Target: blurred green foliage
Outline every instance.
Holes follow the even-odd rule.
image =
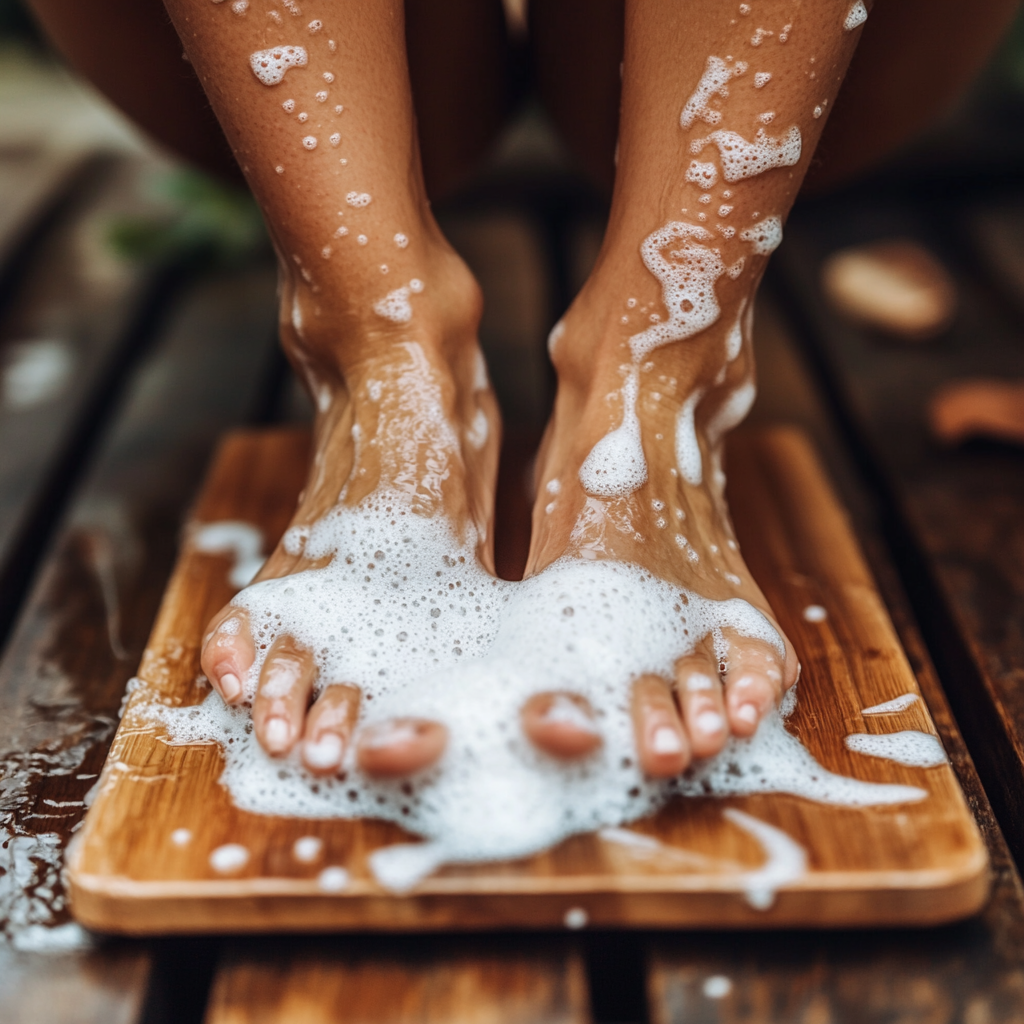
[[[118,255],[128,260],[152,262],[182,262],[212,268],[234,267],[266,256],[270,249],[260,212],[251,194],[243,188],[224,184],[195,170],[179,169],[163,174],[156,182],[158,196],[168,208],[168,213],[155,217],[124,217],[112,222],[108,230],[108,240]]]

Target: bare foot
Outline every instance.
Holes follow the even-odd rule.
[[[438,528],[462,535],[475,530],[477,559],[488,572],[493,566],[491,524],[500,427],[498,411],[475,338],[480,306],[478,291],[467,270],[452,253],[441,248],[413,286],[394,302],[416,302],[416,319],[390,317],[379,307],[340,344],[330,326],[317,324],[316,311],[326,305],[296,274],[287,276],[285,344],[304,371],[318,404],[314,455],[307,486],[289,529],[254,582],[212,620],[202,651],[202,669],[227,704],[251,703],[255,735],[270,756],[285,756],[298,746],[304,766],[317,775],[337,774],[353,746],[360,769],[381,777],[414,773],[437,761],[445,748],[447,731],[439,722],[406,718],[387,721],[359,731],[361,693],[347,678],[323,678],[321,657],[294,636],[275,628],[274,596],[260,596],[268,580],[295,579],[295,585],[312,589],[309,579],[340,555],[310,556],[305,547],[312,528],[335,509],[354,508],[369,495],[386,491],[403,496],[403,512],[438,521]],[[352,576],[347,596],[334,591],[330,600],[336,608],[357,603],[361,577]],[[310,617],[324,610],[324,598],[308,598]],[[414,675],[430,667],[430,658],[406,663]],[[346,623],[338,622],[338,634],[347,633]]]
[[[621,293],[626,274],[618,274],[615,286],[598,274],[554,332],[552,348],[560,382],[555,412],[539,457],[529,574],[538,574],[561,557],[635,564],[688,594],[723,602],[738,598],[762,613],[777,633],[777,642],[728,627],[691,638],[690,650],[681,650],[670,675],[638,674],[633,683],[632,710],[638,757],[648,776],[671,778],[694,759],[716,755],[730,736],[749,737],[797,678],[798,662],[739,552],[724,499],[720,455],[722,435],[745,415],[754,396],[747,296],[738,287],[730,307],[683,344],[644,352],[644,328],[664,321],[666,305],[650,297],[650,280],[635,278],[633,295],[622,295],[622,310],[610,309],[607,296]],[[561,758],[583,757],[600,745],[600,735],[586,701],[571,692],[539,693],[523,711],[523,728],[537,746]],[[654,239],[656,248],[675,266],[698,266],[705,257],[679,230]]]

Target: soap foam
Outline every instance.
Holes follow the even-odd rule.
[[[688,338],[707,328],[718,319],[720,312],[714,286],[725,270],[719,251],[697,243],[713,239],[713,235],[705,228],[684,222],[670,222],[652,233],[642,243],[641,254],[646,267],[662,284],[662,299],[668,313],[668,320],[654,324],[630,338],[630,346],[635,361],[639,362],[653,350],[663,345]],[[668,252],[669,260],[662,253],[671,246],[677,246]]]
[[[489,425],[486,415],[482,409],[477,409],[470,425],[466,431],[466,439],[470,446],[477,450],[481,449],[486,441],[489,433]]]
[[[301,863],[313,863],[321,857],[323,849],[323,840],[316,836],[302,836],[293,845],[293,857]]]
[[[868,12],[863,0],[856,0],[849,10],[844,20],[843,24],[844,30],[848,32],[854,30],[865,22],[868,17]]]
[[[229,555],[234,561],[227,578],[233,587],[240,588],[249,585],[264,563],[262,532],[250,523],[239,521],[220,521],[195,527],[191,534],[191,544],[194,549],[203,553]]]
[[[241,870],[248,862],[250,855],[248,850],[245,846],[234,843],[230,843],[219,846],[212,851],[209,857],[209,862],[214,871],[221,874],[229,874]]]
[[[691,145],[691,152],[698,155],[710,142],[717,146],[721,160],[723,177],[731,183],[755,176],[772,169],[792,166],[799,162],[802,150],[802,138],[798,126],[792,126],[784,135],[777,137],[768,136],[763,128],[758,130],[753,141],[748,141],[737,132],[720,130],[712,133],[704,139],[695,140]]]
[[[700,388],[684,401],[677,416],[675,440],[676,457],[681,476],[690,484],[696,486],[702,482],[703,472],[701,453],[695,426],[695,409],[704,393]]]
[[[724,97],[728,96],[728,83],[733,77],[738,77],[746,72],[748,65],[742,61],[736,61],[730,66],[727,62],[716,56],[708,56],[705,69],[696,88],[687,101],[680,116],[680,125],[685,128],[691,127],[698,118],[708,124],[720,124],[722,116],[721,112],[707,106],[714,96]]]
[[[785,727],[780,713],[769,716],[750,740],[731,738],[720,756],[693,766],[675,780],[649,780],[638,767],[631,711],[631,682],[642,673],[672,677],[674,663],[705,637],[726,627],[768,643],[783,657],[782,640],[764,615],[743,600],[712,601],[661,580],[637,565],[564,557],[520,584],[490,577],[474,556],[476,536],[470,527],[460,538],[443,517],[416,516],[405,494],[377,492],[355,507],[338,506],[310,527],[304,554],[329,564],[251,586],[235,600],[249,614],[257,643],[256,660],[243,685],[250,701],[268,648],[285,633],[312,652],[319,674],[318,692],[330,681],[358,685],[363,693],[360,728],[367,729],[410,715],[444,722],[450,741],[440,763],[410,780],[379,780],[362,775],[350,751],[345,778],[315,778],[302,767],[297,755],[272,759],[257,745],[247,706],[226,706],[214,692],[198,707],[149,706],[146,713],[166,727],[170,743],[220,743],[225,756],[224,783],[238,806],[249,812],[310,818],[363,817],[391,820],[426,840],[379,849],[369,860],[379,882],[399,892],[443,864],[530,856],[572,834],[625,824],[654,812],[674,795],[735,795],[778,791],[855,807],[922,799],[924,791],[911,787],[877,785],[835,775],[823,768]],[[528,698],[541,690],[573,692],[589,701],[604,743],[584,761],[566,764],[536,749],[518,729],[520,710]],[[238,870],[242,853],[215,853],[218,870]]]
[[[280,83],[289,69],[296,67],[305,67],[308,62],[307,50],[300,46],[283,46],[255,52],[250,57],[250,67],[257,78],[266,86],[273,86]]]
[[[888,701],[862,709],[862,715],[882,715],[899,713],[914,705],[919,699],[918,695],[913,693],[906,693]]]
[[[782,243],[783,235],[781,219],[777,216],[771,216],[763,219],[754,227],[743,230],[740,234],[741,239],[752,243],[753,252],[757,255],[770,255]]]
[[[735,321],[726,338],[726,361],[731,362],[735,360],[742,350],[743,338],[743,316],[747,301],[745,298],[741,305]]]
[[[744,419],[749,412],[756,397],[756,384],[751,380],[740,385],[733,391],[729,395],[709,421],[706,428],[706,436],[709,447],[715,450],[724,436]]]
[[[647,482],[648,469],[641,441],[640,424],[635,408],[638,392],[638,372],[633,367],[622,389],[622,421],[619,427],[604,435],[594,446],[579,470],[579,478],[584,490],[590,494],[605,497],[617,497],[630,494]]]
[[[412,317],[412,308],[409,297],[413,294],[418,294],[423,291],[423,282],[414,278],[408,284],[388,292],[386,296],[374,304],[373,308],[375,313],[384,318],[396,323],[408,323]]]
[[[891,760],[904,765],[915,767],[933,767],[946,763],[947,759],[944,749],[936,736],[916,730],[907,730],[889,734],[853,734],[846,737],[845,745],[852,751],[870,756]]]
[[[703,188],[710,188],[718,181],[718,171],[716,165],[712,162],[702,162],[694,159],[690,164],[686,173],[686,180],[696,184]]]
[[[734,824],[750,834],[760,843],[766,855],[766,861],[762,867],[747,873],[744,878],[745,895],[749,904],[756,910],[768,910],[774,903],[778,888],[796,881],[806,874],[807,866],[806,850],[780,829],[735,808],[726,808],[722,814]]]

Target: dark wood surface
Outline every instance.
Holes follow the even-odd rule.
[[[61,155],[40,147],[0,147],[0,271],[0,288],[9,288],[19,271],[18,263],[26,248],[39,236],[40,229],[68,198],[78,179],[89,170],[88,160],[79,155]]]
[[[233,942],[224,951],[210,997],[205,1024],[436,1024],[587,1024],[591,1020],[583,962],[578,947],[551,937],[492,939],[484,943],[439,936],[426,938],[297,939],[287,943],[272,939]]]
[[[20,366],[42,357],[43,368],[50,363],[50,385],[39,389],[32,400],[14,401],[16,384],[5,384],[0,406],[0,597],[0,637],[5,637],[23,601],[32,570],[84,466],[94,442],[112,414],[118,392],[172,299],[164,280],[168,270],[119,258],[105,240],[116,217],[153,215],[160,207],[151,194],[160,166],[142,159],[98,158],[89,162],[60,206],[61,217],[44,222],[41,232],[16,260],[17,287],[0,313],[0,347],[6,380]],[[36,166],[38,180],[44,183],[56,176]],[[56,181],[63,185],[67,171]]]
[[[937,1024],[973,1024],[977,1021],[1016,1022],[1024,1019],[1024,896],[1020,876],[951,711],[882,534],[884,511],[863,483],[830,416],[828,405],[770,292],[759,302],[757,335],[760,393],[750,418],[751,425],[786,420],[812,433],[850,512],[869,563],[959,781],[988,847],[994,882],[989,903],[982,913],[965,924],[935,929],[784,932],[769,944],[750,936],[701,933],[672,941],[659,936],[647,941],[647,991],[651,1024],[788,1024],[793,1021],[838,1024],[887,1024],[894,1021],[928,1021]],[[713,998],[704,993],[722,989],[721,977],[728,979],[729,994]]]
[[[988,376],[1024,379],[1024,313],[1012,284],[1020,275],[1020,249],[1011,244],[1004,229],[995,236],[990,225],[1004,205],[1003,226],[1020,223],[1018,202],[997,195],[973,199],[941,218],[911,200],[856,200],[814,208],[792,222],[776,279],[785,295],[788,313],[841,420],[848,446],[864,467],[881,504],[884,531],[949,698],[1018,862],[1024,857],[1024,577],[1024,449],[978,440],[956,449],[941,448],[928,434],[926,403],[941,385],[956,379]],[[961,303],[954,326],[931,343],[907,348],[850,324],[829,309],[819,290],[818,270],[823,257],[835,249],[864,240],[898,235],[918,239],[941,258],[956,278]],[[1004,268],[1001,276],[991,274],[993,264]]]
[[[220,432],[252,414],[265,392],[275,321],[273,272],[267,267],[213,277],[174,292],[171,319],[153,335],[148,353],[113,397],[113,423],[90,456],[86,474],[64,511],[0,660],[0,826],[4,831],[0,860],[9,882],[15,848],[34,841],[62,846],[79,826],[86,800],[113,735],[126,682],[135,669],[172,563],[180,524]],[[136,1021],[143,1006],[151,958],[148,948],[135,944],[98,945],[91,949],[41,953],[17,950],[27,939],[17,920],[0,921],[9,941],[0,943],[0,1017],[6,1022]],[[1,904],[17,917],[28,913],[45,927],[68,922],[61,886],[44,861],[30,857],[20,900]],[[114,309],[99,310],[98,319],[123,317],[121,293],[114,291]]]

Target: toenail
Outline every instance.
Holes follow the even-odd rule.
[[[220,676],[220,687],[223,697],[226,701],[232,701],[238,698],[241,693],[241,683],[238,677],[234,674],[229,672]]]
[[[371,727],[364,732],[361,741],[361,746],[371,749],[379,749],[401,743],[410,743],[416,739],[418,734],[414,726],[407,723],[386,722]]]
[[[696,692],[709,690],[714,687],[714,682],[709,676],[698,673],[694,673],[689,676],[686,683],[686,690],[689,692]]]
[[[651,744],[652,751],[657,754],[671,754],[680,753],[683,749],[682,740],[675,730],[665,725],[655,730]]]
[[[556,696],[543,714],[544,721],[569,725],[581,731],[596,734],[597,729],[590,712],[568,697]]]
[[[739,707],[735,713],[736,717],[742,721],[752,724],[756,723],[759,717],[759,713],[756,705],[749,703],[745,703]]]
[[[340,764],[343,751],[343,745],[340,737],[333,733],[326,733],[315,741],[307,741],[303,748],[303,758],[310,767],[322,769],[334,767]]]
[[[700,731],[707,734],[713,734],[722,730],[725,724],[723,716],[717,712],[710,710],[705,710],[696,716],[695,723]],[[747,704],[742,707],[746,708],[751,708],[755,706]],[[737,713],[741,714],[743,709]]]
[[[266,746],[272,750],[281,750],[287,746],[290,736],[290,730],[288,722],[282,717],[272,717],[266,721],[264,728],[264,737]]]

